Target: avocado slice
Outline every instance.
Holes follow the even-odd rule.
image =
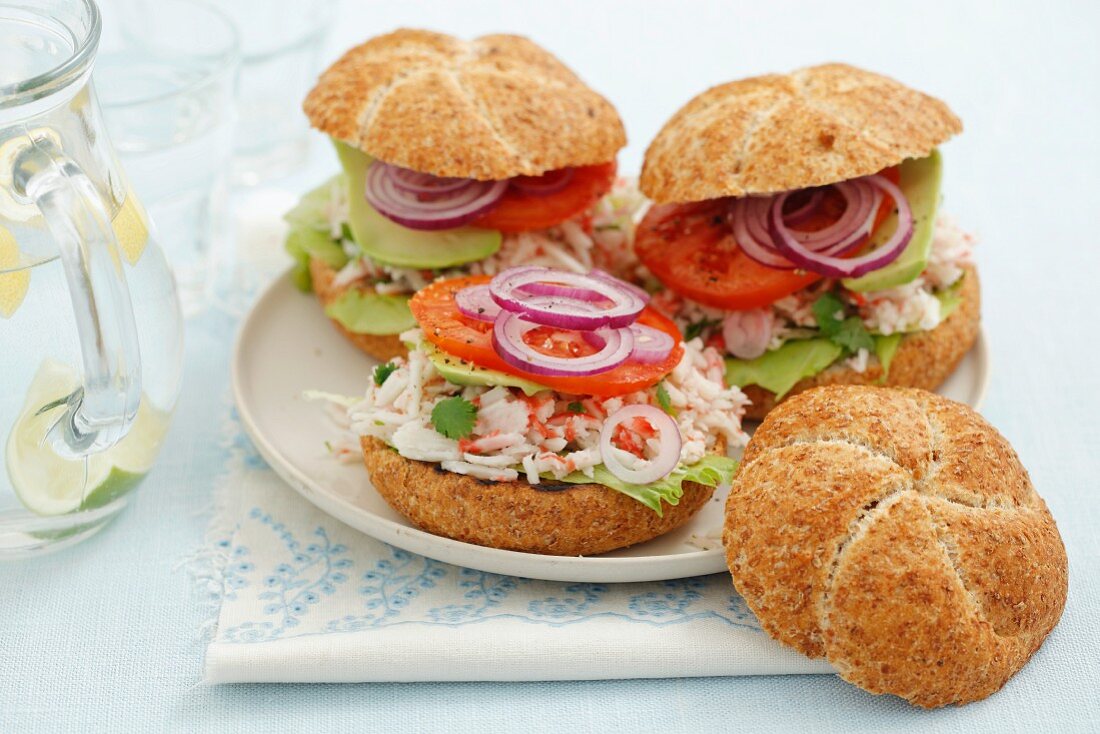
[[[342,142],[334,141],[338,157],[344,170],[349,204],[349,223],[353,238],[366,255],[379,262],[400,267],[424,269],[446,268],[483,259],[501,249],[502,236],[499,231],[467,227],[436,231],[419,231],[404,227],[386,218],[371,207],[364,197],[365,177],[371,158],[362,152]]]
[[[352,288],[346,291],[325,308],[325,314],[339,323],[349,331],[356,334],[386,335],[399,334],[416,326],[416,322],[408,306],[409,296],[399,295],[379,294],[369,290]]]
[[[914,234],[905,249],[898,258],[884,267],[857,278],[844,279],[842,283],[848,290],[863,292],[884,290],[908,283],[917,278],[925,269],[931,248],[935,218],[940,199],[942,175],[942,159],[938,150],[934,150],[927,158],[905,160],[900,167],[900,187],[909,202],[914,218]],[[872,236],[872,244],[876,247],[884,242],[895,230],[897,215],[891,214]]]
[[[520,389],[528,396],[550,389],[544,385],[498,371],[478,366],[442,351],[425,342],[420,348],[425,352],[436,369],[444,379],[456,385],[492,387],[496,386],[513,387]]]

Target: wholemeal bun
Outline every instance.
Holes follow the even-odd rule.
[[[1067,595],[1067,558],[1056,524],[1009,443],[979,415],[966,406],[922,390],[833,385],[808,391],[780,405],[764,420],[747,447],[727,501],[723,540],[734,584],[770,635],[810,657],[825,657],[843,678],[873,693],[892,693],[924,707],[966,703],[991,695],[1027,662],[1059,620]]]
[[[549,555],[576,556],[598,554],[648,541],[683,525],[708,501],[714,488],[686,481],[678,505],[663,504],[663,516],[627,495],[598,484],[567,484],[548,482],[535,486],[523,481],[495,482],[444,471],[439,465],[404,458],[377,439],[364,437],[362,441],[364,460],[373,485],[390,506],[427,532],[482,546]]]
[[[378,159],[404,167],[441,176],[500,180],[519,175],[537,175],[553,169],[610,162],[626,142],[624,127],[614,108],[551,54],[524,37],[495,34],[467,41],[430,31],[403,29],[373,39],[348,51],[323,74],[303,104],[313,127]]]
[[[839,361],[818,374],[801,380],[784,396],[784,400],[812,388],[827,385],[881,385],[899,387],[914,387],[933,390],[940,386],[954,371],[976,340],[980,329],[980,284],[975,266],[967,266],[959,293],[961,302],[952,314],[933,330],[910,333],[903,337],[892,361],[886,380],[882,383],[882,366],[877,360],[871,361],[863,372],[859,372]],[[762,420],[777,404],[776,394],[755,384],[741,388],[752,403],[746,408],[745,419]]]
[[[641,190],[657,203],[694,202],[722,197],[772,193],[833,183],[875,173],[909,158],[925,158],[937,146],[962,130],[961,122],[944,103],[886,77],[843,64],[829,64],[802,69],[787,75],[768,75],[731,82],[710,89],[691,100],[667,122],[647,150],[640,180]]]
[[[377,335],[351,332],[339,322],[330,318],[335,328],[355,346],[368,355],[382,362],[386,362],[395,357],[407,355],[407,349],[397,334]],[[356,285],[337,286],[333,282],[337,272],[321,259],[314,257],[310,261],[310,269],[313,290],[323,307],[327,307],[350,289],[370,290],[368,286]]]

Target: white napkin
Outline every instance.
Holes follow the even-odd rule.
[[[724,575],[640,584],[596,584],[531,581],[460,568],[402,551],[363,535],[322,513],[280,481],[253,449],[233,419],[227,427],[227,465],[206,558],[205,577],[219,608],[205,660],[205,682],[293,682],[543,680],[673,677],[833,672],[826,663],[806,659],[769,639]]]

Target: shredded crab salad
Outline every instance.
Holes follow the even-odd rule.
[[[325,211],[332,239],[339,241],[349,261],[335,276],[334,285],[341,287],[358,284],[369,284],[377,293],[391,295],[414,293],[437,279],[473,274],[493,275],[515,266],[532,265],[586,273],[596,268],[615,273],[628,272],[637,266],[632,244],[634,229],[648,204],[633,179],[618,176],[611,191],[585,214],[547,229],[505,234],[499,251],[484,259],[461,266],[439,271],[390,266],[375,261],[363,254],[354,241],[344,236],[348,213],[346,194],[338,178],[332,185]]]
[[[779,348],[789,341],[814,337],[819,334],[819,322],[813,306],[827,293],[837,294],[846,310],[858,316],[867,331],[883,336],[935,329],[945,317],[941,296],[957,286],[967,266],[973,265],[973,249],[977,238],[962,230],[950,216],[940,215],[936,221],[928,264],[923,273],[911,282],[888,290],[859,293],[844,289],[838,280],[826,279],[777,301],[769,307],[745,312],[730,312],[706,306],[665,289],[655,296],[652,304],[671,317],[688,337],[701,336],[710,344],[721,335],[723,346],[736,357],[751,359]],[[861,372],[867,368],[870,355],[867,349],[860,349],[847,362],[848,366]]]
[[[378,438],[408,459],[437,463],[447,471],[493,481],[510,481],[522,478],[531,484],[580,476],[593,480],[602,464],[601,435],[606,422],[620,410],[631,405],[659,406],[673,418],[681,439],[678,470],[695,465],[722,446],[742,446],[748,441],[740,420],[749,401],[738,388],[725,386],[723,360],[716,350],[704,347],[699,340],[686,344],[683,359],[659,385],[619,397],[606,398],[566,395],[548,389],[529,396],[516,387],[459,386],[443,379],[422,347],[419,328],[401,335],[412,347],[407,358],[394,358],[382,383],[372,380],[363,399],[345,403],[342,413],[348,432],[344,440],[332,447],[336,454],[354,461],[359,457],[359,436]],[[614,429],[616,459],[631,468],[646,464],[659,449],[659,441],[645,420],[622,423]],[[432,420],[440,403],[459,396],[477,409],[470,432],[461,439],[448,438]]]

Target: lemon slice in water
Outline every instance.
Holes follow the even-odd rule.
[[[14,314],[24,299],[29,288],[30,276],[29,268],[10,272],[0,272],[0,317],[9,318]],[[8,229],[0,225],[0,271],[13,269],[19,264],[20,254],[14,237]]]
[[[118,241],[121,252],[127,263],[133,266],[137,264],[145,249],[149,236],[146,214],[140,202],[132,191],[128,191],[122,206],[112,222],[112,227]]]
[[[79,460],[66,459],[57,454],[46,437],[51,427],[65,413],[64,399],[81,384],[72,367],[47,359],[40,367],[29,388],[24,406],[8,438],[5,456],[6,467],[15,493],[26,508],[39,515],[52,516],[102,507],[131,490],[151,468],[168,426],[168,414],[152,407],[144,394],[134,421],[127,435],[110,449]]]

